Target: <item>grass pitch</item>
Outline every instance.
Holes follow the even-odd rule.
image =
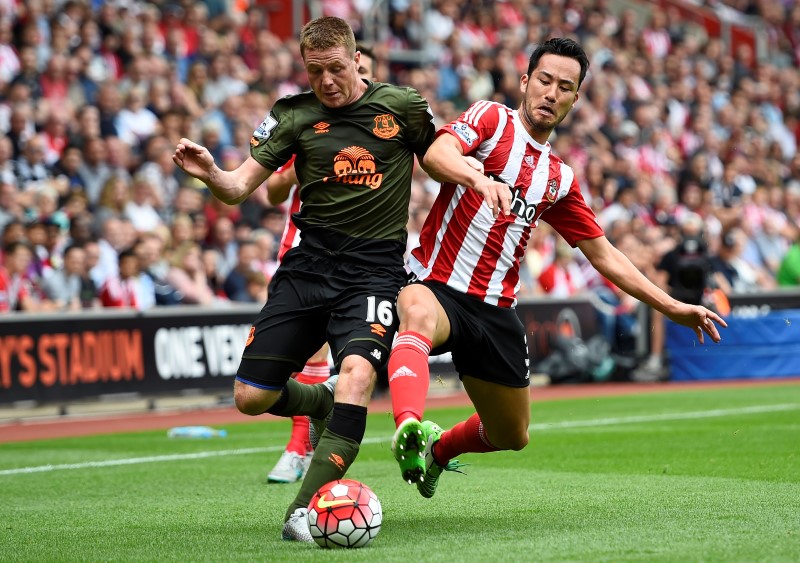
[[[365,443],[348,477],[364,481],[378,494],[384,509],[384,527],[372,545],[360,550],[333,551],[279,540],[283,513],[299,485],[266,485],[264,476],[278,457],[288,433],[288,422],[252,422],[226,426],[228,438],[205,440],[169,440],[164,431],[0,444],[0,561],[144,560],[149,561],[383,561],[800,561],[800,384],[775,386],[684,391],[534,403],[530,445],[522,452],[464,455],[467,475],[444,474],[434,499],[421,499],[415,488],[404,483],[388,449],[394,425],[388,413],[370,415]],[[446,409],[425,413],[445,428],[466,417],[469,409]]]

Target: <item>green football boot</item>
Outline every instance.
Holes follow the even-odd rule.
[[[439,465],[435,460],[433,454],[433,447],[439,440],[443,432],[442,428],[432,421],[424,421],[422,425],[426,438],[426,444],[424,453],[426,470],[423,478],[417,482],[417,488],[420,494],[426,498],[431,498],[435,493],[440,475],[445,471],[453,471],[463,473],[460,468],[466,466],[457,460],[451,460],[444,466]]]
[[[403,480],[411,484],[420,482],[426,470],[426,466],[424,454],[426,446],[426,433],[423,428],[423,424],[417,420],[410,418],[404,421],[397,429],[392,440],[391,448],[394,456],[400,466],[401,473]]]

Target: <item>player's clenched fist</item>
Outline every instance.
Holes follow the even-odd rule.
[[[182,138],[177,145],[174,153],[172,157],[174,163],[188,174],[203,181],[209,180],[210,173],[214,166],[214,160],[208,149],[185,138]]]

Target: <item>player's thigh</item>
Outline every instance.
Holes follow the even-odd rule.
[[[408,285],[401,290],[397,302],[398,314],[400,318],[399,331],[411,330],[427,337],[431,340],[433,348],[443,345],[448,339],[450,335],[450,322],[447,314],[435,292],[423,282],[416,282]]]
[[[317,303],[319,291],[310,281],[284,275],[272,284],[270,296],[265,306],[257,317],[251,329],[237,374],[237,379],[257,388],[270,389],[281,389],[293,372],[300,371],[311,356],[317,352],[324,343],[328,321],[328,315],[324,308]]]
[[[467,392],[480,417],[489,441],[495,446],[501,449],[511,449],[516,450],[524,448],[528,441],[528,428],[530,421],[530,392],[529,387],[510,387],[469,376],[463,376],[462,381]]]
[[[405,283],[404,271],[383,271],[371,272],[362,270],[353,272],[354,279],[340,290],[340,294],[330,312],[330,318],[327,329],[331,351],[337,370],[341,370],[341,365],[344,358],[353,355],[363,358],[372,365],[375,371],[385,369],[392,343],[398,327],[398,319],[395,303],[398,293]]]

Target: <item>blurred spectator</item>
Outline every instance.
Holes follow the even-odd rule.
[[[784,256],[780,264],[777,274],[777,284],[783,287],[796,287],[800,286],[800,228],[798,228],[794,242]]]
[[[217,252],[217,274],[219,278],[224,280],[235,266],[237,262],[237,245],[234,235],[234,223],[229,217],[219,217],[211,228],[211,234],[208,247]]]
[[[183,296],[182,304],[212,305],[217,298],[209,282],[202,260],[200,246],[193,242],[185,242],[175,249],[170,262],[170,267],[165,278],[168,283],[172,286]]]
[[[586,280],[578,265],[574,260],[572,248],[561,239],[555,246],[555,258],[549,265],[544,268],[538,278],[539,283],[544,292],[555,298],[565,298],[577,295],[583,291],[587,285]]]
[[[155,291],[151,278],[142,272],[140,266],[138,258],[132,249],[128,249],[119,253],[118,262],[118,273],[109,277],[101,287],[100,298],[103,307],[112,308],[127,308],[139,310],[145,310],[155,306]]]
[[[52,177],[49,169],[45,161],[45,142],[43,136],[39,135],[34,135],[23,144],[21,156],[15,162],[14,174],[21,192],[33,189],[39,184]]]
[[[721,239],[717,255],[711,257],[711,264],[713,272],[714,283],[727,295],[734,293],[748,293],[766,289],[772,289],[776,285],[774,279],[761,269],[752,266],[742,259],[742,255],[746,242],[744,232],[737,227],[724,233]]]
[[[0,312],[32,311],[37,309],[37,303],[35,298],[33,285],[27,274],[33,259],[33,252],[26,242],[16,241],[5,244],[0,264]]]
[[[141,271],[151,278],[154,288],[156,305],[177,305],[183,301],[183,295],[172,285],[167,280],[167,276],[170,266],[169,262],[165,257],[165,244],[161,237],[152,233],[145,233],[133,249],[139,260]]]
[[[98,295],[98,289],[88,274],[85,249],[81,246],[71,245],[66,248],[63,253],[63,267],[49,272],[44,278],[42,285],[42,289],[46,298],[51,301],[54,307],[60,310],[68,310],[73,311],[100,306],[100,301]]]
[[[267,301],[268,295],[268,281],[266,276],[260,271],[252,271],[247,273],[246,278],[246,292],[237,301],[248,303],[254,303],[263,305]]]
[[[237,255],[237,263],[225,279],[223,287],[226,296],[233,301],[249,301],[250,295],[248,292],[248,275],[253,272],[260,271],[258,264],[258,248],[252,240],[244,240],[239,243]]]
[[[131,147],[137,147],[158,131],[158,119],[154,113],[146,107],[146,91],[142,88],[137,86],[132,88],[126,96],[124,106],[120,109],[114,122],[117,136]]]
[[[141,174],[136,174],[133,180],[131,196],[129,201],[125,205],[124,212],[124,216],[129,219],[135,230],[139,233],[152,231],[163,224],[163,220],[157,211],[155,206],[157,200],[154,194],[154,187],[149,177]]]
[[[79,167],[77,172],[88,197],[90,204],[93,206],[98,204],[103,187],[112,175],[113,171],[108,162],[108,154],[105,141],[101,138],[87,138],[82,148],[83,152],[83,161]]]

